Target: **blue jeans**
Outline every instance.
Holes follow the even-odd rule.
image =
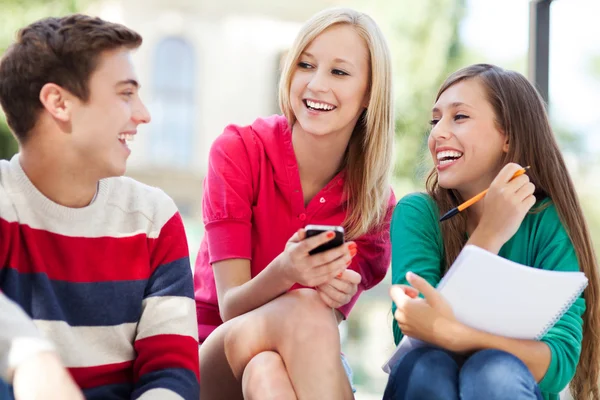
[[[467,356],[460,356],[438,348],[422,347],[413,350],[406,354],[392,369],[384,395],[383,400],[433,400],[437,399],[452,400],[477,400],[481,399],[492,400],[538,400],[543,399],[535,379],[522,361],[509,353],[497,350],[482,350]]]
[[[4,400],[13,399],[12,390],[8,384],[0,378],[0,400]]]

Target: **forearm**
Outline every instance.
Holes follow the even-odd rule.
[[[551,359],[551,351],[548,345],[544,342],[531,340],[513,339],[491,334],[471,328],[459,323],[454,323],[450,330],[449,339],[444,347],[453,350],[463,352],[469,352],[487,349],[495,349],[507,352],[517,357],[527,366],[537,382],[541,381],[548,369]]]
[[[255,277],[238,286],[230,288],[225,294],[223,303],[220,308],[222,320],[226,321],[253,310],[263,305],[276,298],[290,289],[294,283],[284,278],[280,271],[279,261],[276,257],[268,266]]]

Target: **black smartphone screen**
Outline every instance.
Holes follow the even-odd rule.
[[[335,232],[335,237],[330,240],[331,241],[325,243],[310,251],[309,254],[312,255],[320,253],[327,250],[335,248],[341,246],[344,242],[344,231],[343,227],[339,226],[313,225],[308,225],[305,227],[306,233],[306,238],[310,237],[315,236],[324,232],[331,231]]]

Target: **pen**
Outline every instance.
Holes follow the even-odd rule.
[[[452,209],[445,214],[440,218],[440,222],[448,219],[456,215],[470,206],[474,204],[480,200],[485,196],[489,189],[486,189],[469,200]],[[517,171],[513,176],[511,180],[525,173],[531,166],[527,166]]]

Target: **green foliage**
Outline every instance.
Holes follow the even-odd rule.
[[[1,115],[0,116],[0,159],[9,159],[18,151],[17,143]]]
[[[591,57],[590,58],[588,63],[589,65],[589,70],[591,75],[600,81],[600,54],[597,54]]]
[[[352,6],[366,12],[376,20],[385,34],[392,54],[397,118],[396,125],[397,138],[395,152],[396,158],[394,175],[399,185],[408,185],[421,184],[429,165],[423,155],[429,130],[430,111],[433,104],[438,87],[449,74],[466,63],[464,52],[459,39],[459,25],[465,10],[465,0],[423,0],[419,1],[401,0],[394,1],[356,0]]]

